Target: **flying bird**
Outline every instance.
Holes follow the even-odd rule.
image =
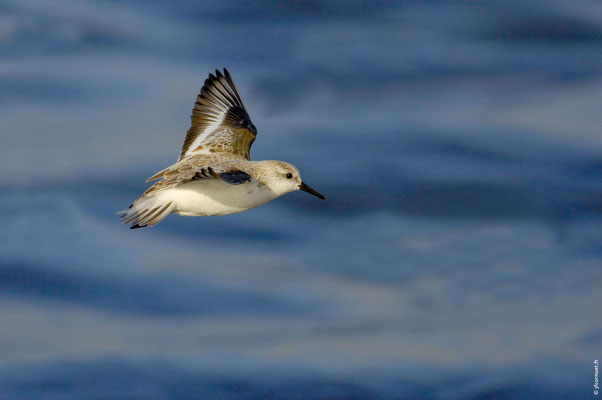
[[[323,200],[326,198],[302,181],[298,169],[291,164],[281,161],[250,161],[250,149],[257,135],[257,129],[251,121],[229,72],[224,68],[223,73],[217,70],[206,79],[196,100],[191,117],[191,125],[188,130],[177,162],[153,175],[146,182],[158,180],[127,208],[119,213],[124,224],[130,224],[130,229],[155,225],[171,213],[183,216],[213,216],[237,213],[256,207],[292,191],[302,190]]]

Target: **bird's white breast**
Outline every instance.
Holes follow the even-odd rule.
[[[207,216],[231,214],[244,211],[260,205],[279,196],[265,186],[255,181],[234,185],[215,180],[201,180],[189,182],[164,191],[159,195],[168,201],[172,201],[176,204],[173,212],[185,216]]]

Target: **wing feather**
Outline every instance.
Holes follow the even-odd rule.
[[[228,71],[225,68],[223,74],[216,69],[215,76],[211,73],[198,94],[191,116],[191,126],[188,131],[180,153],[179,161],[193,154],[228,153],[249,159],[250,148],[255,139],[257,131],[246,111],[242,100]]]
[[[150,196],[161,190],[171,188],[186,183],[197,180],[215,179],[223,181],[230,184],[241,184],[253,180],[252,176],[245,172],[247,160],[233,159],[231,155],[229,161],[220,163],[220,157],[201,155],[186,158],[160,171],[147,180],[147,182],[158,179],[160,179],[143,193],[139,199]]]

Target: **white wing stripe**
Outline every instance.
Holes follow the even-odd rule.
[[[212,120],[212,124],[208,125],[206,129],[198,135],[198,136],[192,143],[188,149],[187,153],[184,155],[186,156],[190,155],[193,151],[195,149],[212,133],[220,126],[224,119],[226,112],[223,112],[219,115],[220,119],[218,120]]]

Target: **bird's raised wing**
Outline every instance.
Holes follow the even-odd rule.
[[[246,111],[232,79],[228,71],[224,69],[223,74],[217,70],[215,76],[210,73],[197,98],[191,116],[191,126],[187,133],[179,158],[180,161],[193,154],[229,153],[249,159],[250,148],[255,139],[257,131]]]

